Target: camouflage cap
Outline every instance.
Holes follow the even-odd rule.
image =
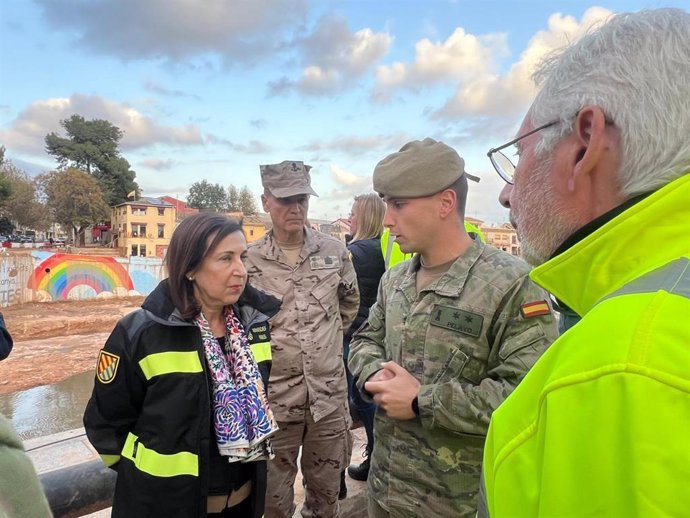
[[[374,190],[380,194],[392,197],[411,198],[429,196],[437,193],[447,188],[465,174],[468,179],[478,182],[478,178],[468,174],[464,170],[464,161],[455,150],[444,143],[430,138],[408,142],[397,152],[389,155],[378,163],[374,169],[373,178]]]
[[[316,192],[310,187],[310,176],[309,171],[312,167],[304,164],[302,161],[284,161],[278,164],[260,165],[261,178],[263,187],[269,191],[274,196],[278,198],[284,198],[302,194],[318,196]]]

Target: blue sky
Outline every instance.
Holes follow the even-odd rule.
[[[513,136],[534,95],[530,71],[543,55],[579,37],[588,27],[617,11],[670,6],[690,9],[690,1],[533,1],[349,0],[4,0],[0,20],[0,142],[16,165],[32,173],[53,169],[57,162],[43,151],[45,135],[51,131],[62,132],[58,122],[75,114],[109,120],[126,132],[120,148],[134,170],[144,196],[172,195],[184,199],[192,182],[203,179],[224,185],[248,186],[257,196],[261,192],[259,164],[301,159],[312,166],[312,184],[321,197],[312,200],[310,215],[315,218],[334,219],[348,214],[354,194],[371,191],[371,173],[377,162],[409,140],[432,137],[450,144],[465,158],[467,170],[483,178],[479,184],[471,184],[467,214],[494,223],[507,221],[507,213],[496,200],[501,184],[484,153]]]

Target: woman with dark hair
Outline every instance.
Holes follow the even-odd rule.
[[[347,247],[350,252],[357,278],[360,295],[360,304],[358,313],[350,328],[345,334],[345,347],[344,356],[346,360],[349,353],[349,344],[353,335],[366,320],[369,314],[369,310],[376,300],[379,282],[385,270],[384,258],[381,249],[381,238],[386,207],[381,198],[375,193],[356,195],[351,211],[350,226],[353,237]],[[367,437],[364,461],[358,465],[348,466],[348,473],[354,480],[367,481],[370,463],[369,458],[374,446],[373,425],[376,406],[363,400],[348,369],[349,400],[365,429]]]
[[[184,219],[173,233],[166,258],[168,275],[143,302],[142,307],[119,321],[99,355],[93,393],[83,417],[87,436],[106,464],[118,473],[112,512],[112,517],[199,517],[214,516],[256,518],[263,516],[266,484],[266,459],[273,457],[269,437],[278,429],[265,396],[271,357],[268,318],[278,312],[280,302],[246,284],[246,240],[239,223],[219,214],[201,213]]]

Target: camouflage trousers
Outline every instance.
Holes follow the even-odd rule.
[[[390,513],[382,507],[370,496],[368,499],[367,511],[368,509],[368,518],[390,518]]]
[[[400,515],[399,513],[393,514],[386,510],[373,498],[369,495],[367,507],[368,514],[368,518],[412,518],[412,515]],[[454,514],[452,518],[475,518],[486,515],[476,512],[473,506],[466,506],[458,514]],[[416,517],[420,517],[419,513]]]
[[[279,432],[271,438],[276,457],[268,463],[268,473],[265,518],[291,518],[295,512],[294,488],[299,451],[302,447],[300,466],[305,485],[305,500],[301,513],[303,518],[335,518],[338,514],[338,496],[340,485],[340,475],[347,465],[344,458],[349,430],[349,417],[343,408],[315,422],[308,410],[304,422],[279,422]]]

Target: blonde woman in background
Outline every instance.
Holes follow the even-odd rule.
[[[381,249],[381,236],[383,232],[383,220],[386,207],[381,198],[375,193],[356,195],[351,211],[350,222],[352,240],[346,245],[350,252],[357,278],[360,294],[360,304],[358,314],[344,337],[344,358],[347,363],[350,341],[353,334],[367,319],[370,308],[376,300],[379,282],[385,270],[384,260]],[[376,406],[362,399],[349,371],[347,370],[350,405],[363,424],[367,435],[367,442],[364,461],[358,465],[348,466],[348,473],[354,480],[367,481],[370,463],[369,459],[373,446],[373,423]]]

